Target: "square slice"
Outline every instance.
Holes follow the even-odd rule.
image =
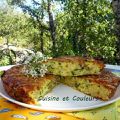
[[[48,72],[51,74],[63,76],[77,76],[86,75],[95,74],[99,74],[100,72],[104,67],[103,61],[102,63],[101,61],[90,58],[85,58],[73,56],[67,56],[65,57],[61,57],[50,59],[46,62],[46,63],[48,67]]]
[[[77,90],[89,95],[93,97],[98,98],[104,101],[109,100],[114,94],[120,82],[120,77],[118,77],[112,73],[108,71],[105,71],[105,70],[100,73],[102,74],[96,75],[91,75],[75,77],[61,77],[61,82]]]

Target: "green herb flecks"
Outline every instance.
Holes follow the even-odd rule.
[[[4,71],[0,71],[0,77],[3,75]]]

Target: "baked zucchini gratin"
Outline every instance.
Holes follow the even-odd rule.
[[[38,61],[38,64],[32,64],[35,65],[31,67],[27,65],[23,65],[15,66],[8,70],[4,72],[5,73],[1,76],[3,84],[3,85],[6,91],[10,96],[19,101],[30,104],[37,104],[38,99],[42,98],[45,95],[51,91],[54,87],[60,83],[66,84],[67,85],[75,89],[91,96],[97,98],[104,100],[109,100],[114,94],[120,81],[120,78],[116,76],[110,72],[103,70],[105,65],[101,62],[97,60],[84,58],[76,57],[59,57],[61,58],[56,58],[50,59],[44,62],[42,62],[42,65],[46,65],[48,70],[47,70],[46,74],[42,77],[40,76],[36,76],[36,74],[37,70],[39,74],[39,68],[40,63]],[[28,72],[28,69],[24,70],[25,66],[26,68],[30,67]],[[37,68],[36,71],[35,70],[34,72],[35,68]],[[32,72],[32,74],[28,74]]]
[[[52,90],[58,83],[58,81],[56,80],[60,79],[56,77],[58,76],[50,75],[46,75],[43,77],[34,77],[26,75],[23,74],[22,71],[23,66],[15,66],[10,69],[4,72],[4,74],[2,76],[3,85],[5,89],[8,94],[9,95],[13,98],[19,101],[30,104],[37,104],[37,100],[41,97],[42,97]]]
[[[62,57],[50,59],[46,62],[46,64],[48,68],[48,72],[51,74],[63,76],[78,76],[92,74],[99,74],[100,72],[104,67],[104,66],[103,62],[99,61],[100,60],[95,60],[91,58],[87,59],[89,58],[76,57],[72,56],[65,56],[67,57]]]

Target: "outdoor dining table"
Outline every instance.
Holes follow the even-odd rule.
[[[61,113],[49,112],[35,110],[23,107],[24,106],[20,106],[5,99],[0,96],[0,120],[120,120],[120,100],[118,100],[115,102],[106,106],[94,109],[81,111],[65,113]],[[1,69],[4,68],[5,70],[5,67],[0,67]],[[114,66],[113,67],[114,69]]]

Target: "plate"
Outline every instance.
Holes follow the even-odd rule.
[[[58,112],[68,112],[79,111],[92,109],[104,106],[112,103],[120,99],[120,85],[119,85],[115,94],[109,101],[103,101],[99,100],[87,95],[77,91],[77,90],[72,89],[72,88],[65,85],[59,84],[61,85],[56,86],[50,93],[46,95],[43,99],[39,100],[39,104],[37,105],[32,105],[23,103],[16,100],[10,97],[5,91],[1,79],[0,82],[0,95],[4,98],[12,102],[25,107],[37,110],[47,111]],[[111,70],[118,74],[120,74],[120,66],[106,65],[106,68]],[[6,67],[4,67],[0,68],[0,70],[6,70],[10,68],[10,66]]]

